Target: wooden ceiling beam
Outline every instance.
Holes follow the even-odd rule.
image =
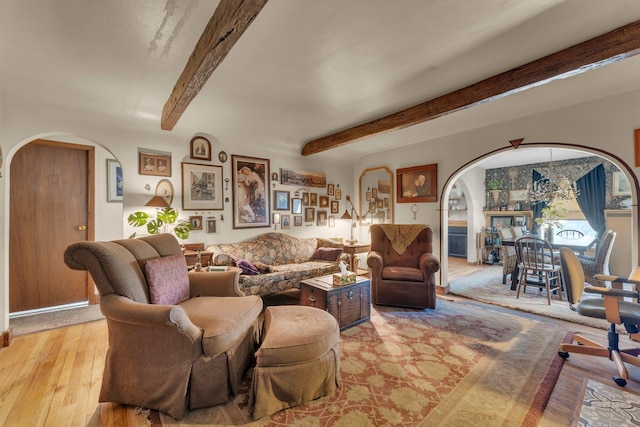
[[[302,155],[307,156],[349,144],[367,137],[412,126],[458,111],[497,99],[560,79],[575,75],[630,57],[640,53],[640,20],[632,23],[592,39],[565,49],[463,88],[375,120],[362,124],[307,142],[302,149]]]
[[[190,103],[200,91],[216,68],[225,58],[231,49],[262,9],[268,0],[221,0],[214,13],[204,30],[163,108],[161,123],[161,130],[172,130]]]

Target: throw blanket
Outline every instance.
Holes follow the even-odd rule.
[[[414,241],[417,236],[427,226],[418,224],[381,224],[380,226],[384,233],[391,243],[392,247],[399,255],[403,254],[408,246]]]

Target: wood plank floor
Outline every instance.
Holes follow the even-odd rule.
[[[108,344],[106,321],[104,320],[15,337],[11,346],[0,350],[0,426],[142,426],[145,418],[131,407],[108,403],[98,404],[98,397],[104,363],[104,355]],[[611,378],[615,373],[614,365],[608,359],[572,354],[565,363],[544,414],[541,426],[571,426],[580,403],[579,398],[586,377],[613,386]],[[508,310],[461,299],[460,303],[479,305],[490,311],[508,312],[540,320],[549,328],[559,327],[583,333],[598,342],[606,342],[605,331],[561,321]],[[468,266],[464,260],[451,258],[449,270],[452,280],[471,273],[484,266]],[[625,390],[640,394],[640,368],[629,367],[631,377]]]

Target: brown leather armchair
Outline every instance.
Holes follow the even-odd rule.
[[[432,243],[433,231],[431,227],[424,225],[402,224],[375,224],[370,227],[371,239],[371,251],[367,257],[367,264],[370,268],[371,290],[371,297],[374,304],[434,309],[436,305],[435,274],[440,269],[440,263],[438,258],[432,254]]]
[[[72,269],[89,271],[100,293],[100,308],[108,323],[109,347],[105,357],[105,364],[99,401],[120,403],[163,411],[176,418],[182,418],[187,410],[215,405],[227,401],[236,391],[241,378],[252,361],[256,347],[256,330],[263,303],[258,296],[244,296],[238,286],[239,270],[220,272],[187,272],[187,268],[178,242],[171,234],[161,234],[142,238],[103,242],[82,241],[70,245],[65,251],[64,261]],[[177,265],[173,270],[183,285],[188,280],[188,289],[183,288],[182,297],[187,299],[175,304],[153,303],[148,268],[145,276],[145,265],[152,260],[156,263],[170,260]],[[165,278],[168,274],[155,276]],[[172,290],[173,282],[167,284]]]

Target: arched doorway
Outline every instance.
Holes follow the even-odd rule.
[[[453,187],[462,185],[468,187],[464,193],[473,195],[466,200],[468,212],[468,246],[471,251],[476,251],[476,233],[485,225],[485,221],[483,208],[487,205],[486,192],[484,187],[485,175],[485,170],[497,165],[493,160],[502,158],[502,165],[508,165],[509,158],[526,157],[528,163],[536,163],[535,158],[549,161],[549,149],[553,149],[555,159],[560,157],[561,152],[574,153],[578,156],[597,156],[623,173],[631,185],[631,192],[628,205],[633,207],[625,212],[630,216],[630,230],[626,237],[628,242],[620,242],[619,246],[626,245],[629,256],[634,266],[638,264],[639,245],[638,238],[638,181],[630,166],[624,161],[616,156],[603,150],[573,144],[553,143],[528,143],[519,145],[516,152],[513,148],[498,149],[465,164],[449,176],[442,190],[441,205],[441,223],[442,227],[441,250],[442,257],[441,262],[440,284],[443,288],[442,293],[448,292],[449,276],[448,272],[449,264],[447,257],[449,250],[447,235],[449,230],[449,213],[447,207]],[[473,257],[469,257],[468,262],[474,262]],[[464,177],[471,177],[471,179],[461,180]],[[543,157],[535,157],[536,153]],[[612,273],[617,273],[612,268]]]

